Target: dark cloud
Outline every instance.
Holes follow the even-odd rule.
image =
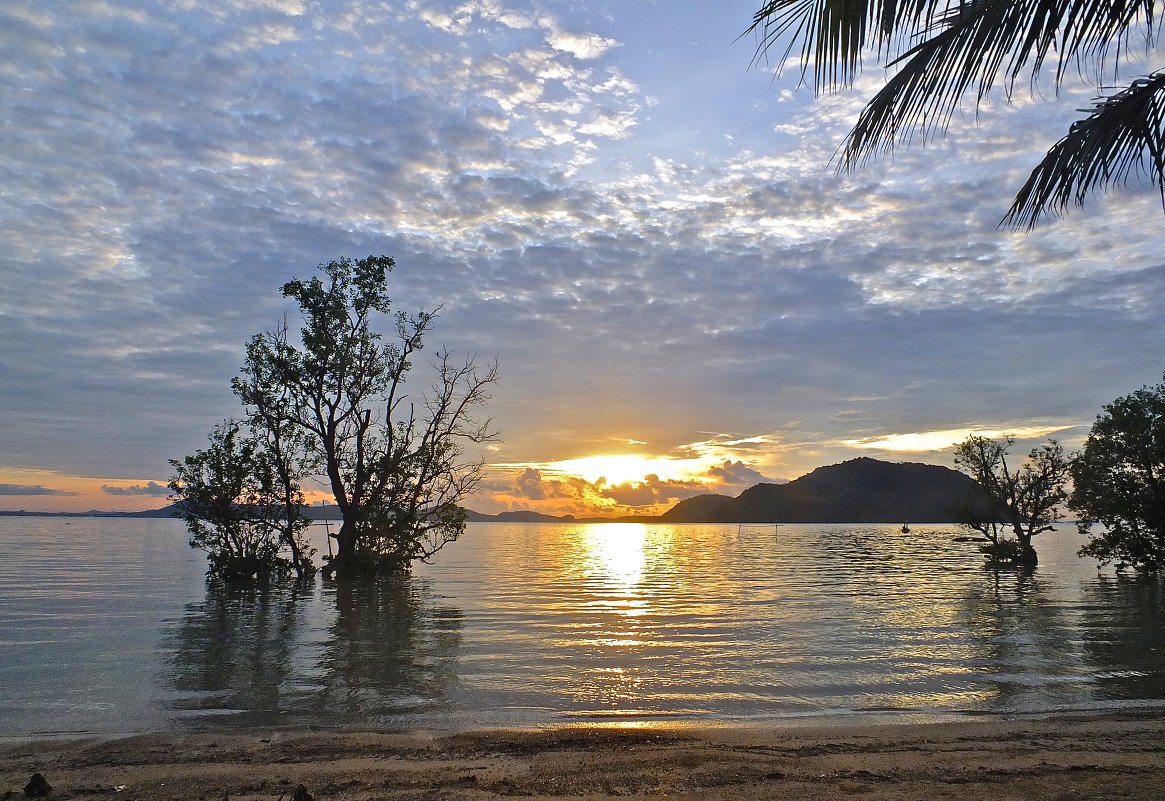
[[[49,488],[42,486],[34,485],[0,484],[0,496],[74,496],[79,493]]]
[[[601,487],[600,494],[604,497],[614,501],[620,505],[640,509],[666,504],[710,491],[707,485],[696,481],[662,480],[656,474],[649,474],[640,482],[629,482],[621,484]]]
[[[784,483],[767,477],[760,472],[741,461],[724,460],[723,464],[709,468],[708,475],[720,483],[729,487],[738,487],[747,488],[760,483]]]
[[[585,500],[589,496],[594,497],[593,485],[581,478],[573,476],[556,476],[544,478],[538,470],[533,468],[525,468],[514,481],[511,490],[518,498],[534,501]]]
[[[106,485],[102,485],[101,490],[108,495],[121,496],[141,496],[164,497],[170,494],[170,490],[167,486],[151,481],[144,485],[132,485],[123,487]]]
[[[545,498],[545,493],[540,472],[533,468],[527,468],[519,475],[515,481],[515,491],[518,496],[532,500],[541,500]]]

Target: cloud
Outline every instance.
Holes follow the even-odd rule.
[[[0,484],[0,496],[74,496],[80,494],[76,492],[60,490],[37,485]]]
[[[905,432],[943,432],[973,421],[996,431],[1015,421],[1090,422],[1102,403],[1161,376],[1144,354],[1165,353],[1165,278],[1159,200],[1138,188],[1097,198],[1086,213],[1020,238],[995,227],[1042,148],[1058,139],[1086,95],[1066,87],[1062,104],[1016,104],[956,117],[949,137],[849,176],[833,174],[828,160],[882,74],[872,70],[851,90],[814,100],[810,91],[783,96],[765,74],[745,74],[750,48],[721,48],[727,15],[676,14],[680,34],[643,45],[638,4],[368,3],[165,4],[110,2],[59,12],[52,4],[15,0],[1,9],[0,42],[8,67],[0,73],[0,164],[6,190],[0,201],[0,342],[0,414],[6,422],[0,466],[29,465],[69,475],[149,475],[202,445],[210,426],[239,409],[229,387],[248,338],[288,312],[278,287],[335,256],[386,253],[398,258],[391,289],[400,311],[444,304],[431,342],[500,356],[505,376],[490,410],[506,440],[491,461],[539,465],[584,452],[579,443],[652,442],[673,455],[700,438],[722,472],[699,476],[710,488],[741,488],[758,475],[790,477],[853,454],[853,441],[878,448]],[[641,476],[605,489],[545,472],[490,482],[497,506],[604,509],[687,490]],[[733,444],[706,431],[771,432],[772,441]],[[618,41],[593,32],[627,31]]]
[[[547,40],[553,49],[566,52],[582,60],[591,60],[599,58],[612,48],[618,46],[619,42],[594,34],[580,34],[565,32],[558,32],[550,35]]]
[[[158,482],[150,481],[144,485],[117,486],[109,485],[102,485],[101,488],[103,492],[109,495],[120,496],[144,496],[161,497],[168,496],[171,492],[168,486],[157,483]]]
[[[1076,423],[1046,423],[1034,424],[1028,423],[993,429],[971,426],[962,428],[917,432],[888,434],[858,439],[843,440],[841,444],[851,448],[899,452],[930,452],[947,450],[972,435],[996,439],[1010,436],[1022,440],[1051,436],[1076,426]]]
[[[583,479],[572,476],[559,476],[544,478],[538,469],[526,468],[514,480],[511,490],[516,497],[532,501],[559,501],[564,500],[581,501],[594,496],[594,486]]]
[[[520,497],[527,498],[531,500],[541,500],[545,498],[546,494],[543,488],[541,475],[538,470],[531,468],[527,468],[515,481],[515,491]]]
[[[636,510],[648,510],[696,495],[710,491],[707,485],[699,481],[661,480],[656,474],[649,474],[640,482],[628,482],[613,486],[599,488],[600,495],[614,501],[621,506],[630,507]]]
[[[655,514],[663,511],[679,500],[705,493],[736,494],[758,483],[774,481],[744,461],[727,459],[699,474],[684,478],[662,478],[656,473],[612,481],[607,477],[612,473],[626,475],[635,464],[656,464],[676,470],[690,469],[696,464],[687,459],[612,456],[565,460],[549,467],[553,472],[549,475],[537,467],[514,465],[500,467],[509,480],[492,476],[484,489],[496,499],[504,499],[507,508],[528,508],[555,513],[571,504],[570,511],[586,514],[611,515],[635,513]],[[733,438],[723,435],[712,440],[721,451],[734,446],[751,448],[769,437]],[[589,480],[568,471],[575,470],[592,473],[602,471],[605,475]],[[680,450],[688,454],[694,447],[709,448],[709,443],[698,443]]]
[[[768,478],[758,471],[741,461],[726,460],[722,465],[715,466],[709,469],[708,474],[718,483],[728,487],[740,487],[745,489],[760,483],[784,483],[773,479]]]
[[[132,473],[143,467],[139,449],[151,438],[159,450],[152,464],[188,449],[190,422],[231,410],[228,383],[247,337],[281,316],[280,283],[320,262],[345,253],[389,252],[437,280],[430,287],[412,277],[414,302],[454,308],[482,282],[439,268],[440,261],[476,251],[490,255],[540,237],[536,230],[553,211],[537,199],[561,195],[554,171],[591,159],[591,139],[622,135],[637,113],[633,87],[620,94],[600,88],[614,79],[612,68],[592,62],[581,71],[567,52],[549,48],[531,23],[567,30],[544,11],[532,17],[488,4],[476,25],[471,12],[458,9],[453,32],[420,33],[412,11],[375,11],[354,2],[321,14],[306,5],[276,4],[252,15],[245,4],[225,8],[117,6],[64,17],[18,3],[0,39],[24,64],[0,76],[8,125],[0,149],[10,190],[0,215],[4,238],[17,243],[0,262],[2,274],[28,274],[0,298],[0,336],[25,344],[1,357],[5,375],[22,381],[0,388],[0,405],[21,435],[0,445],[0,465],[29,460],[75,471]],[[140,397],[143,418],[90,425],[83,410],[109,406],[110,393]],[[588,131],[531,150],[516,146],[567,117]],[[259,61],[249,52],[207,52],[229,32],[265,52]],[[46,457],[48,439],[77,445]],[[320,46],[330,53],[325,68],[315,54]],[[52,438],[33,433],[54,425]]]

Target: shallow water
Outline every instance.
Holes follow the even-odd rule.
[[[1033,576],[985,570],[973,544],[956,543],[957,527],[918,525],[906,536],[895,526],[818,525],[734,526],[478,524],[413,575],[351,590],[320,582],[305,592],[208,588],[201,555],[188,548],[180,521],[0,516],[0,733],[15,735],[86,732],[112,733],[193,726],[273,725],[450,728],[614,721],[633,725],[658,721],[773,723],[810,716],[878,714],[923,719],[954,713],[1021,713],[1159,703],[1165,699],[1165,592],[1161,582],[1119,577],[1073,555],[1081,540],[1070,525],[1036,540],[1042,562]]]

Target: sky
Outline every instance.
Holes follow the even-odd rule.
[[[743,34],[759,0],[718,2],[302,2],[291,0],[7,2],[0,17],[0,510],[131,510],[163,505],[173,460],[204,446],[214,424],[241,411],[230,389],[248,338],[294,314],[278,287],[339,256],[391,255],[397,262],[389,289],[398,310],[441,307],[430,343],[501,364],[489,410],[501,439],[485,452],[486,479],[467,505],[484,513],[527,508],[554,514],[650,514],[703,491],[735,495],[759,481],[783,481],[856,456],[951,465],[951,446],[969,433],[1016,434],[1023,449],[1050,435],[1078,447],[1103,404],[1161,378],[1165,362],[1165,216],[1152,189],[1113,191],[1027,235],[998,229],[1016,188],[1097,90],[1071,81],[961,109],[944,139],[903,149],[853,175],[838,175],[830,160],[860,108],[887,76],[873,61],[853,88],[817,98],[774,63],[753,65],[755,39]]]

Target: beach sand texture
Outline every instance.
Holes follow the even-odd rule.
[[[781,728],[565,728],[534,731],[484,731],[448,735],[286,731],[146,735],[102,740],[0,740],[0,790],[19,798],[32,773],[43,773],[55,799],[290,799],[300,783],[316,799],[561,799],[654,798],[747,801],[754,799],[981,799],[1004,800],[1165,799],[1165,724],[1159,710],[1093,716],[906,725]]]

